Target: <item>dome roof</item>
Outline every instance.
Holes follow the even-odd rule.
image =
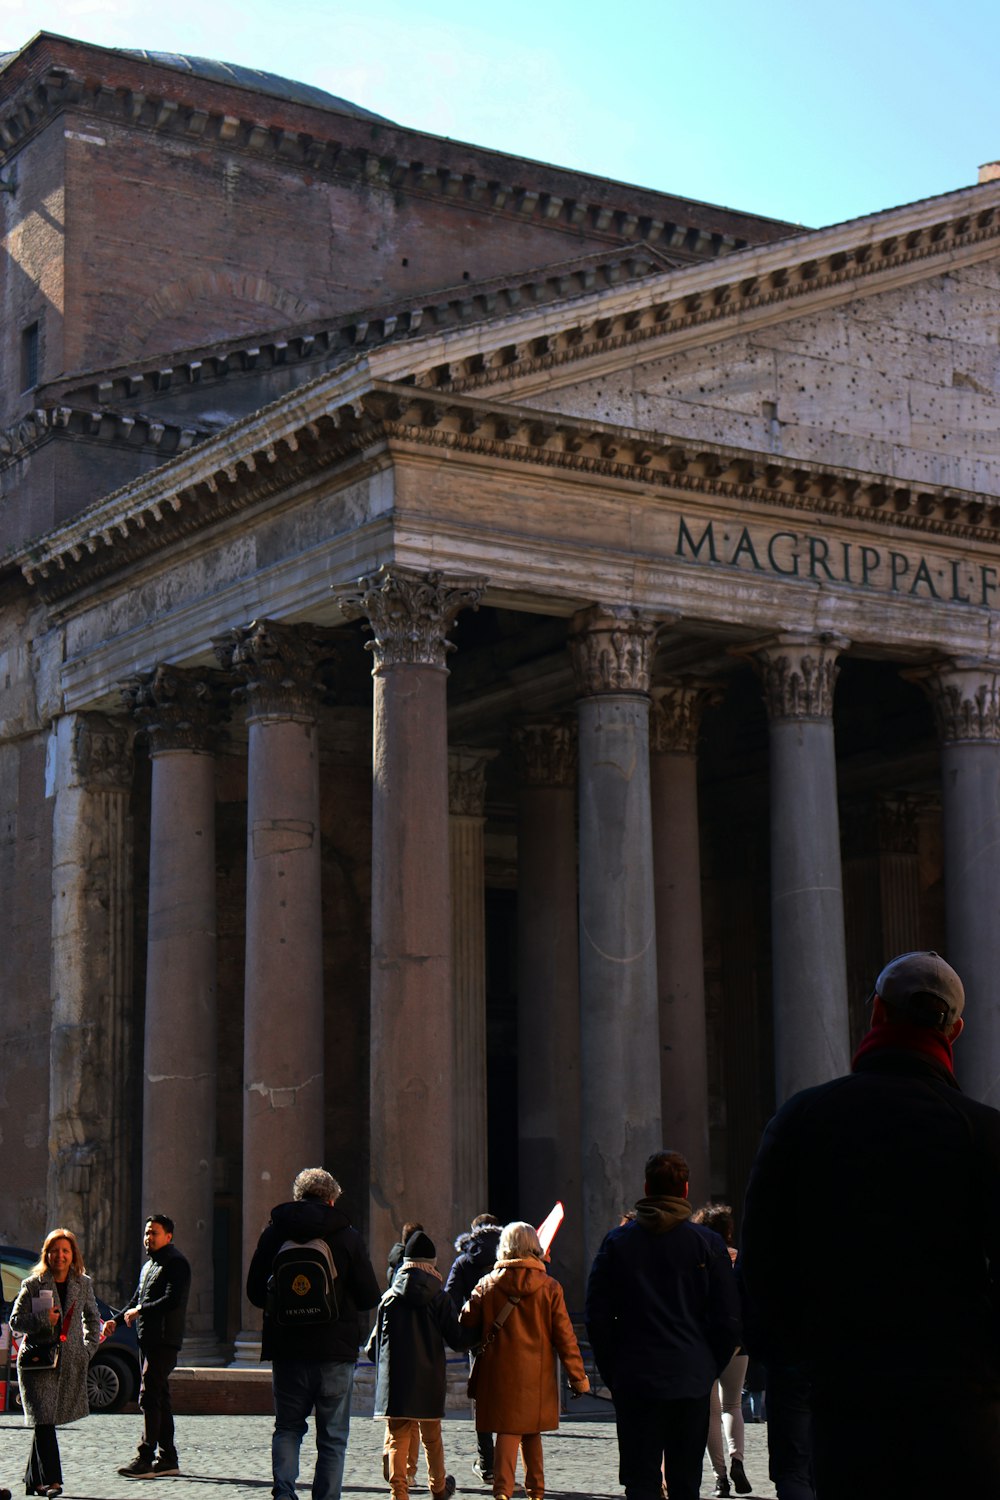
[[[172,53],[126,48],[112,50],[215,82],[229,84],[296,103],[336,111],[350,116],[391,123],[384,117],[315,86],[288,79],[270,72],[211,59]],[[0,52],[0,72],[17,56],[18,52]]]

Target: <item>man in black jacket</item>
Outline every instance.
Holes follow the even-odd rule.
[[[139,1405],[144,1417],[143,1434],[136,1457],[117,1472],[129,1478],[148,1478],[179,1474],[179,1468],[168,1379],[176,1364],[183,1340],[191,1274],[188,1261],[173,1244],[174,1222],[164,1214],[153,1214],[145,1221],[143,1242],[148,1258],[129,1306],[122,1315],[127,1325],[136,1327],[141,1363]]]
[[[739,1269],[746,1289],[749,1347],[811,1394],[815,1487],[820,1500],[882,1500],[889,1495],[935,1500],[961,1493],[1000,1494],[1000,1112],[962,1095],[952,1069],[952,1046],[963,1030],[964,991],[959,975],[935,952],[913,952],[892,960],[875,981],[870,1029],[856,1052],[850,1075],[801,1092],[786,1102],[767,1127],[749,1180]]]
[[[271,1360],[275,1418],[272,1446],[273,1497],[277,1500],[294,1500],[301,1445],[309,1413],[315,1411],[317,1458],[312,1490],[313,1500],[339,1500],[347,1446],[355,1363],[360,1342],[359,1312],[372,1309],[379,1303],[380,1289],[362,1237],[336,1202],[341,1190],[335,1179],[321,1167],[300,1171],[293,1184],[293,1200],[276,1206],[255,1250],[247,1276],[247,1297],[253,1305],[265,1309],[261,1360]],[[331,1253],[335,1270],[336,1312],[329,1320],[300,1327],[283,1325],[267,1307],[268,1287],[276,1256],[288,1240],[302,1246],[312,1239],[325,1241]]]
[[[677,1152],[657,1152],[645,1166],[645,1196],[636,1204],[636,1217],[606,1235],[590,1271],[584,1317],[598,1369],[614,1400],[620,1457],[620,1479],[630,1500],[661,1500],[661,1462],[671,1500],[697,1500],[708,1431],[711,1388],[740,1343],[739,1300],[728,1249],[720,1235],[690,1221],[687,1161]]]
[[[484,1213],[473,1217],[470,1231],[462,1235],[456,1242],[457,1254],[444,1285],[459,1312],[471,1295],[473,1289],[481,1278],[494,1268],[502,1227],[492,1214]],[[494,1438],[493,1433],[476,1431],[478,1453],[472,1467],[475,1474],[486,1484],[493,1484]]]

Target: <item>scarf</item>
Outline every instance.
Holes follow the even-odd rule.
[[[954,1067],[952,1043],[944,1032],[932,1028],[916,1026],[904,1022],[888,1021],[873,1025],[859,1045],[852,1061],[852,1071],[856,1070],[858,1062],[863,1058],[884,1050],[889,1050],[916,1053],[954,1074]]]

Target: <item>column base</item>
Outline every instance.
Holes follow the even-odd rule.
[[[234,1357],[229,1361],[228,1368],[260,1368],[262,1338],[260,1330],[251,1330],[238,1332],[234,1344]]]
[[[182,1347],[180,1363],[186,1366],[198,1368],[213,1367],[221,1367],[227,1364],[225,1347],[215,1334],[200,1334],[186,1337]]]

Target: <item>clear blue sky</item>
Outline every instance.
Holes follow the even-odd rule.
[[[813,225],[826,224],[974,183],[979,163],[1000,157],[1000,92],[996,81],[1000,39],[1000,4],[986,0],[845,0],[823,7],[796,0],[644,0],[637,5],[607,0],[349,0],[62,0],[0,0],[0,50],[20,48],[40,28],[98,43],[213,56],[311,82],[408,126],[700,199]]]

